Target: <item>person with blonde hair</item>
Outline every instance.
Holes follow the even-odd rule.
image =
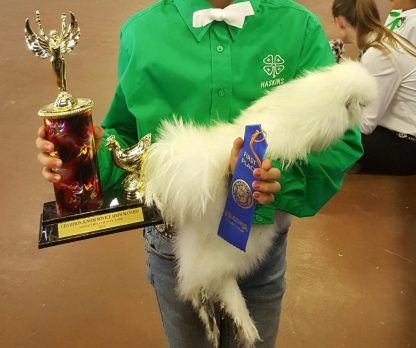
[[[334,0],[332,10],[335,22],[342,35],[341,39],[346,43],[355,43],[362,52],[361,62],[370,73],[378,80],[378,98],[373,104],[366,108],[361,127],[364,154],[358,162],[357,170],[362,173],[374,173],[392,175],[416,175],[416,47],[411,43],[412,37],[408,39],[398,34],[397,25],[395,31],[391,31],[382,24],[378,10],[374,0]],[[393,1],[393,5],[404,5],[408,6],[416,1]],[[410,33],[415,32],[410,29],[410,19],[406,25],[401,26]]]

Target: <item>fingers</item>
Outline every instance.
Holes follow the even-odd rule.
[[[36,139],[35,144],[36,142],[36,147],[41,151],[47,153],[53,152],[54,150],[54,144],[46,139],[46,135],[45,131],[44,126],[41,126],[38,130],[38,136]]]
[[[98,151],[100,149],[102,141],[102,139],[104,135],[104,130],[102,127],[98,126],[94,126],[94,133],[95,147],[97,150]]]
[[[239,137],[235,139],[233,143],[232,154],[236,156],[238,156],[238,155],[240,151],[243,146],[243,139],[240,137]]]
[[[281,190],[281,186],[279,182],[275,181],[271,182],[265,181],[253,181],[252,186],[254,190],[259,192],[262,193],[269,194],[267,193],[274,194]]]
[[[264,160],[261,167],[257,169],[254,170],[253,175],[260,180],[265,181],[275,181],[279,179],[281,174],[279,170],[280,169],[274,168],[273,169],[272,164],[269,159],[265,159],[267,160]]]
[[[281,185],[277,181],[280,177],[280,173],[279,169],[273,167],[271,162],[268,158],[262,162],[261,167],[253,171],[253,175],[258,179],[252,182],[252,186],[255,191],[253,193],[253,197],[261,204],[271,204],[274,200],[274,195],[281,190]],[[230,157],[230,169],[233,174],[237,163],[239,153],[243,146],[243,138],[236,138],[233,144]]]
[[[56,158],[47,153],[44,153],[42,152],[38,154],[38,161],[44,166],[52,170],[55,170],[59,169],[62,165],[62,161],[58,158]]]
[[[255,191],[252,196],[261,204],[269,204],[274,202],[275,194],[281,190],[281,185],[277,182],[254,181],[252,185],[252,186]]]
[[[101,139],[103,137],[104,133],[104,129],[102,127],[98,126],[94,126],[94,135],[96,139]]]
[[[43,125],[39,127],[38,130],[38,136],[44,138],[46,137],[46,134],[44,125]]]
[[[241,137],[234,139],[233,146],[231,151],[230,160],[230,169],[233,174],[237,163],[239,153],[243,146],[243,140]]]
[[[94,126],[94,136],[96,143],[100,143],[104,135],[104,129],[102,127],[98,126]]]
[[[42,172],[42,176],[48,181],[52,183],[56,183],[60,181],[61,180],[61,176],[58,174],[52,172],[49,168],[45,167],[43,167]]]
[[[271,161],[267,159],[268,160],[263,161],[262,166],[253,172],[254,176],[259,179],[252,182],[252,186],[255,191],[252,196],[261,204],[271,204],[274,200],[274,195],[281,190],[281,186],[279,182],[277,182],[281,175],[279,169],[272,167]]]
[[[38,161],[43,165],[42,174],[45,179],[50,182],[54,183],[60,181],[61,177],[58,173],[62,165],[62,161],[60,159],[52,157],[50,154],[42,152],[38,154]]]
[[[274,195],[272,194],[261,193],[256,191],[253,194],[254,199],[256,199],[258,203],[265,205],[273,203],[275,198],[274,199]]]
[[[36,139],[36,146],[40,152],[37,157],[39,162],[43,167],[42,172],[42,176],[48,181],[52,183],[60,182],[61,176],[57,172],[62,165],[62,161],[60,159],[53,156],[54,152],[54,144],[46,139],[46,135],[44,126],[41,126],[38,130],[38,136]]]

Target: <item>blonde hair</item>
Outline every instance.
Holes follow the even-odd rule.
[[[356,29],[357,37],[357,42],[358,48],[364,51],[371,47],[381,50],[386,55],[390,53],[391,47],[396,48],[400,47],[410,54],[416,57],[416,47],[406,39],[384,27],[381,21],[379,12],[374,0],[334,0],[332,7],[332,13],[334,17],[343,16],[349,24]]]

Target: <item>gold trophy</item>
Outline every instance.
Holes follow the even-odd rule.
[[[38,246],[40,248],[72,241],[159,223],[161,219],[157,211],[153,209],[139,206],[143,202],[142,195],[130,193],[127,200],[118,197],[118,192],[102,193],[100,183],[94,137],[94,131],[91,112],[93,103],[89,98],[75,98],[67,91],[66,68],[64,55],[71,53],[80,40],[80,28],[74,15],[70,12],[70,24],[66,24],[66,14],[61,14],[62,23],[60,32],[53,30],[46,34],[41,22],[40,13],[36,10],[36,20],[38,27],[38,33],[34,33],[27,18],[25,25],[25,37],[27,45],[33,54],[41,58],[50,58],[59,90],[58,96],[54,102],[44,106],[39,110],[38,114],[43,120],[47,139],[54,143],[55,151],[50,155],[62,159],[62,167],[55,171],[61,175],[61,181],[54,184],[55,196],[56,201],[44,203],[41,221]]]
[[[121,168],[129,173],[123,182],[124,196],[128,201],[133,201],[142,204],[144,201],[144,180],[143,165],[146,159],[147,152],[151,144],[151,133],[145,136],[135,145],[126,149],[121,148],[114,135],[109,136],[107,139],[106,146],[112,154],[113,161],[117,167]]]
[[[29,19],[26,20],[25,29],[25,35],[27,46],[37,56],[43,58],[50,58],[60,92],[54,103],[46,105],[39,110],[38,115],[43,118],[47,140],[54,142],[55,150],[51,155],[62,160],[63,166],[57,171],[63,179],[58,183],[54,184],[57,214],[61,216],[88,211],[99,208],[102,203],[102,195],[99,181],[93,130],[92,116],[91,112],[93,104],[90,99],[82,98],[76,99],[67,91],[66,70],[64,55],[70,53],[79,42],[80,34],[80,29],[74,15],[70,13],[71,19],[70,26],[66,25],[66,15],[62,14],[62,25],[60,34],[54,29],[47,35],[42,26],[39,11],[36,11],[36,19],[39,29],[39,33],[35,34],[30,26]]]

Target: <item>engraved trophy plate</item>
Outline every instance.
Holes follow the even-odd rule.
[[[158,210],[154,208],[143,206],[138,201],[126,201],[120,191],[114,192],[104,192],[102,205],[99,209],[80,213],[67,215],[63,217],[56,214],[55,202],[50,202],[44,203],[43,211],[41,218],[38,247],[43,248],[56,245],[109,234],[131,230],[148,226],[162,224],[163,220]]]
[[[44,106],[37,113],[43,120],[47,139],[54,144],[55,150],[51,155],[62,160],[62,167],[55,171],[61,175],[61,180],[54,184],[55,201],[44,204],[39,233],[39,248],[155,224],[161,223],[162,219],[156,209],[142,206],[142,195],[143,183],[139,183],[137,174],[141,161],[137,162],[133,172],[126,167],[130,177],[135,178],[128,197],[123,198],[120,192],[102,192],[100,184],[92,118],[92,100],[85,98],[74,98],[67,90],[65,54],[72,52],[80,39],[80,28],[74,15],[70,12],[70,24],[66,24],[66,15],[62,14],[61,31],[53,30],[46,34],[42,25],[39,11],[36,11],[37,33],[32,30],[28,18],[25,24],[25,37],[27,45],[33,54],[41,58],[50,58],[59,90],[58,97],[54,102]],[[136,188],[137,194],[133,192]]]

